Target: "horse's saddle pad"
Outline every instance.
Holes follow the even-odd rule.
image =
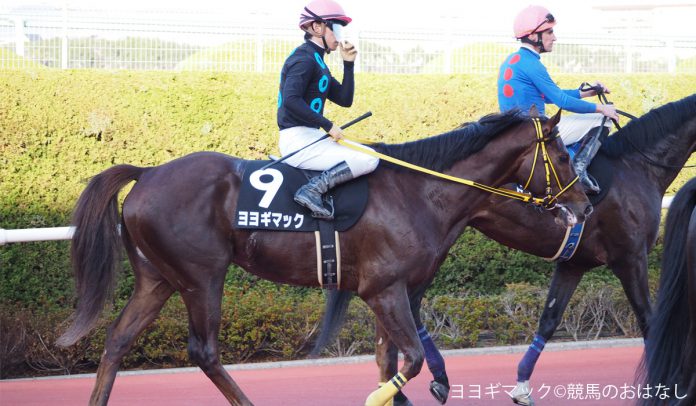
[[[296,203],[293,198],[296,191],[312,177],[322,172],[301,170],[282,163],[275,164],[265,169],[260,169],[270,162],[266,161],[246,161],[242,183],[236,207],[234,227],[240,229],[256,229],[286,231],[318,231],[318,220],[311,216],[311,211]],[[368,198],[368,188],[367,177],[363,176],[334,188],[327,192],[327,197],[333,199],[335,231],[346,231],[358,221],[366,206]]]
[[[601,188],[601,192],[596,195],[589,195],[588,197],[592,205],[597,205],[607,194],[613,183],[614,177],[614,173],[611,159],[600,150],[591,162],[587,172],[593,176]]]

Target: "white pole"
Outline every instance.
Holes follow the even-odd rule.
[[[69,66],[69,62],[68,43],[68,1],[66,0],[63,3],[62,39],[61,44],[61,68],[66,70]]]
[[[55,227],[53,228],[16,229],[12,230],[0,229],[0,245],[3,245],[7,243],[40,241],[61,240],[68,240],[72,238],[76,227]]]
[[[26,38],[24,30],[24,26],[25,22],[23,18],[19,17],[14,18],[15,32],[15,52],[18,56],[25,57],[25,42]]]
[[[31,229],[16,229],[8,230],[0,228],[0,246],[8,243],[40,241],[63,240],[67,240],[72,239],[75,231],[75,227],[71,226],[69,227],[37,228]],[[674,196],[665,196],[662,200],[662,208],[669,208]]]

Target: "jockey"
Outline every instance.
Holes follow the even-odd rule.
[[[354,87],[354,62],[358,52],[352,43],[341,39],[342,28],[352,21],[339,4],[332,0],[313,0],[300,13],[299,26],[305,33],[305,42],[294,50],[286,60],[282,68],[278,100],[277,121],[280,131],[279,148],[282,156],[301,150],[283,162],[298,168],[324,171],[299,189],[294,196],[295,201],[313,212],[313,217],[332,220],[332,212],[324,206],[322,195],[335,186],[346,182],[354,178],[374,171],[380,161],[376,158],[350,149],[334,142],[343,138],[342,128],[323,116],[326,98],[343,107],[350,107],[353,101]],[[323,56],[339,48],[344,67],[343,84],[333,78]],[[323,136],[326,131],[331,137],[304,148]]]
[[[601,145],[601,139],[597,135],[604,116],[618,121],[616,109],[613,105],[595,104],[580,99],[596,95],[596,90],[583,91],[576,89],[561,90],[553,81],[546,68],[540,61],[540,53],[551,52],[556,39],[553,29],[557,21],[546,8],[539,6],[529,6],[519,13],[514,22],[514,35],[522,43],[520,49],[507,57],[500,68],[498,83],[498,98],[500,111],[506,111],[515,108],[528,112],[534,105],[542,116],[545,111],[545,103],[552,103],[562,109],[581,114],[565,116],[558,125],[560,135],[565,145],[569,145],[579,141],[584,140],[573,159],[574,168],[587,192],[595,195],[601,191],[595,180],[587,174],[587,167]],[[608,135],[611,123],[607,119],[601,133]],[[594,85],[601,87],[605,93],[610,93],[605,86],[598,82]]]

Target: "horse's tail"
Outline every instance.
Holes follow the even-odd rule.
[[[325,310],[322,321],[319,335],[309,356],[314,357],[318,356],[321,352],[336,335],[344,321],[346,312],[354,293],[350,291],[340,290],[327,290]]]
[[[660,384],[672,389],[679,383],[679,373],[689,327],[689,309],[688,305],[686,248],[687,234],[692,213],[696,205],[696,177],[681,188],[670,205],[665,228],[662,270],[656,307],[649,322],[643,365],[643,380],[653,387]],[[653,396],[651,400],[647,400],[642,404],[659,404],[659,397]]]
[[[117,228],[119,221],[117,193],[128,183],[139,178],[146,169],[128,165],[118,165],[104,171],[93,177],[79,198],[73,214],[72,224],[76,228],[71,245],[71,256],[78,301],[71,325],[56,343],[64,347],[72,345],[89,332],[97,321],[105,305],[107,299],[111,297],[114,290],[117,260],[121,246],[121,240]]]

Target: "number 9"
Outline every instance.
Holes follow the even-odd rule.
[[[252,172],[249,178],[250,183],[254,188],[265,192],[258,205],[263,208],[268,208],[283,182],[283,175],[279,170],[270,168],[268,169],[259,170]],[[265,182],[261,179],[265,176],[273,178],[269,181]]]

